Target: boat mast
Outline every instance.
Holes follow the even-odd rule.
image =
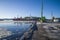
[[[53,22],[53,16],[54,18],[53,14],[53,10],[51,13],[51,22]]]
[[[41,7],[41,21],[42,23],[43,12],[43,0],[42,0]]]
[[[41,17],[43,17],[43,0],[42,1],[41,12]]]

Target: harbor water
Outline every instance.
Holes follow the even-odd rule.
[[[3,39],[6,40],[15,40],[20,38],[24,33],[25,32],[29,30],[31,23],[17,23],[11,22],[13,23],[9,22],[11,23],[0,23],[0,39],[3,40]]]

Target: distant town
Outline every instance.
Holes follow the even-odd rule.
[[[19,17],[21,18],[17,17],[12,18],[8,19],[10,18],[0,19],[0,21],[5,21],[3,20],[7,21],[5,20],[10,21],[8,20],[17,21],[36,21],[40,22],[41,20],[41,17],[35,17],[31,16],[33,17],[23,17],[25,18]],[[42,18],[43,19],[45,20],[42,22],[60,22],[60,18],[51,17],[53,18],[50,19]]]

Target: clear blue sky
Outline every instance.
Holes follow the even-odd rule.
[[[9,18],[18,17],[16,16],[20,17],[23,16],[21,17],[30,16],[30,12],[32,16],[35,16],[40,17],[41,13],[41,6],[42,0],[0,0],[0,18]],[[60,17],[60,0],[43,0],[44,8],[43,12],[44,10],[43,15],[47,17],[45,18],[51,18],[51,11],[53,11],[53,15],[56,17]]]

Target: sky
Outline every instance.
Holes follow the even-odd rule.
[[[37,17],[41,17],[41,10],[42,0],[0,0],[0,18],[8,18],[21,17],[32,16]],[[53,16],[58,17],[60,17],[60,0],[43,0],[43,16],[45,16],[47,18],[51,18],[51,13],[53,13]]]

